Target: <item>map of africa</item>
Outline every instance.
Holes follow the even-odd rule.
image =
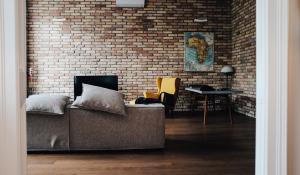
[[[185,71],[212,71],[213,69],[214,57],[214,37],[213,33],[192,32],[186,32],[185,35],[185,62],[184,67]]]

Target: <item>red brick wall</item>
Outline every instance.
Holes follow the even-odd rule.
[[[28,62],[28,67],[33,69],[33,79],[28,83],[30,93],[59,93],[73,96],[73,75],[92,75],[115,74],[119,76],[119,83],[120,89],[126,96],[128,100],[141,96],[143,91],[155,88],[155,77],[160,76],[167,76],[180,77],[182,81],[181,89],[177,106],[177,110],[182,111],[190,110],[190,96],[182,89],[190,84],[209,84],[216,87],[222,86],[221,76],[219,72],[222,66],[231,63],[231,52],[232,46],[231,37],[232,33],[231,26],[231,1],[209,0],[182,0],[178,1],[170,0],[148,0],[145,8],[115,8],[115,0],[100,1],[96,0],[27,0]],[[215,71],[207,73],[196,72],[192,73],[183,71],[184,48],[184,31],[215,32]],[[194,18],[199,18],[208,16],[208,23],[193,23]]]
[[[256,21],[256,0],[233,0],[232,3],[232,63],[236,71],[233,81],[233,87],[244,91],[244,93],[235,97],[235,107],[238,112],[245,114],[252,117],[255,117],[256,85]]]

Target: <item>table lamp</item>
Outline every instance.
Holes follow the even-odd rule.
[[[229,76],[233,74],[234,72],[234,70],[232,66],[230,65],[226,65],[222,67],[221,72],[222,73],[226,75],[226,88],[230,89],[229,88],[229,81],[228,83],[229,79]]]

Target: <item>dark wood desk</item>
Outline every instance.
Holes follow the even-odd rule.
[[[239,90],[234,89],[228,90],[221,90],[205,91],[201,91],[200,88],[190,87],[186,87],[185,90],[190,92],[200,94],[205,96],[204,111],[204,118],[203,122],[205,126],[207,122],[208,110],[208,96],[213,95],[211,96],[217,95],[221,95],[226,97],[228,111],[229,115],[230,122],[232,125],[233,121],[231,113],[231,99],[230,95],[234,94],[238,94],[244,92]]]

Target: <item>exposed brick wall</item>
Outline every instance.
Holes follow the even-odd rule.
[[[232,33],[231,10],[231,0],[182,0],[178,1],[172,0],[148,0],[145,8],[115,8],[115,0],[59,0],[27,0],[28,66],[33,69],[33,79],[29,83],[29,90],[33,93],[60,93],[73,96],[73,75],[92,75],[115,74],[119,76],[119,84],[121,91],[125,93],[128,100],[141,96],[143,91],[155,88],[155,77],[160,76],[168,76],[179,77],[183,80],[176,110],[181,111],[190,110],[190,95],[182,89],[189,84],[207,84],[217,87],[224,85],[219,72],[222,66],[231,63],[231,54],[232,46],[231,37]],[[183,71],[184,48],[184,31],[215,32],[215,71],[207,73],[192,73]],[[194,23],[192,19],[204,17],[208,17],[208,23]],[[237,74],[237,80],[242,78]],[[238,58],[235,51],[235,60]],[[252,98],[256,94],[250,94]]]
[[[236,71],[233,81],[233,87],[244,91],[244,93],[235,97],[235,106],[237,111],[252,117],[255,117],[255,113],[256,89],[256,29],[256,0],[233,0],[232,3],[232,63]]]

